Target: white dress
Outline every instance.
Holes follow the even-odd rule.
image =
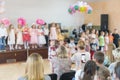
[[[46,44],[46,40],[44,35],[44,31],[42,29],[38,29],[38,44]]]
[[[17,33],[17,37],[16,44],[21,44],[22,46],[23,42],[22,31],[21,29],[17,29],[16,31]]]
[[[57,36],[56,27],[52,27],[51,29],[50,36],[50,40],[57,40]]]
[[[15,44],[15,33],[14,29],[11,29],[10,33],[8,35],[8,45]]]

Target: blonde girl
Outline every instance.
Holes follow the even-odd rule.
[[[44,76],[44,71],[43,64],[43,60],[41,56],[37,53],[34,53],[30,55],[27,60],[26,65],[26,69],[25,76],[22,77],[17,80],[50,80],[50,77],[48,76]]]
[[[10,50],[14,50],[15,40],[15,30],[13,25],[11,24],[8,29],[8,42],[9,48]]]

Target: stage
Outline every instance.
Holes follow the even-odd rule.
[[[0,52],[0,64],[5,63],[19,62],[26,61],[27,59],[27,55],[28,57],[31,53],[35,52],[40,54],[44,59],[48,58],[48,48],[46,47],[40,47],[42,48],[30,49],[26,50],[26,49],[17,50],[11,51],[5,50],[7,51]]]

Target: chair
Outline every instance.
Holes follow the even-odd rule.
[[[75,73],[76,72],[72,70],[69,72],[63,73],[60,78],[60,80],[72,80],[73,76],[74,78]]]
[[[57,74],[47,74],[50,76],[51,80],[57,80]]]

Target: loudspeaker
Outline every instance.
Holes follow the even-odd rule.
[[[101,14],[101,31],[108,31],[108,14]]]

